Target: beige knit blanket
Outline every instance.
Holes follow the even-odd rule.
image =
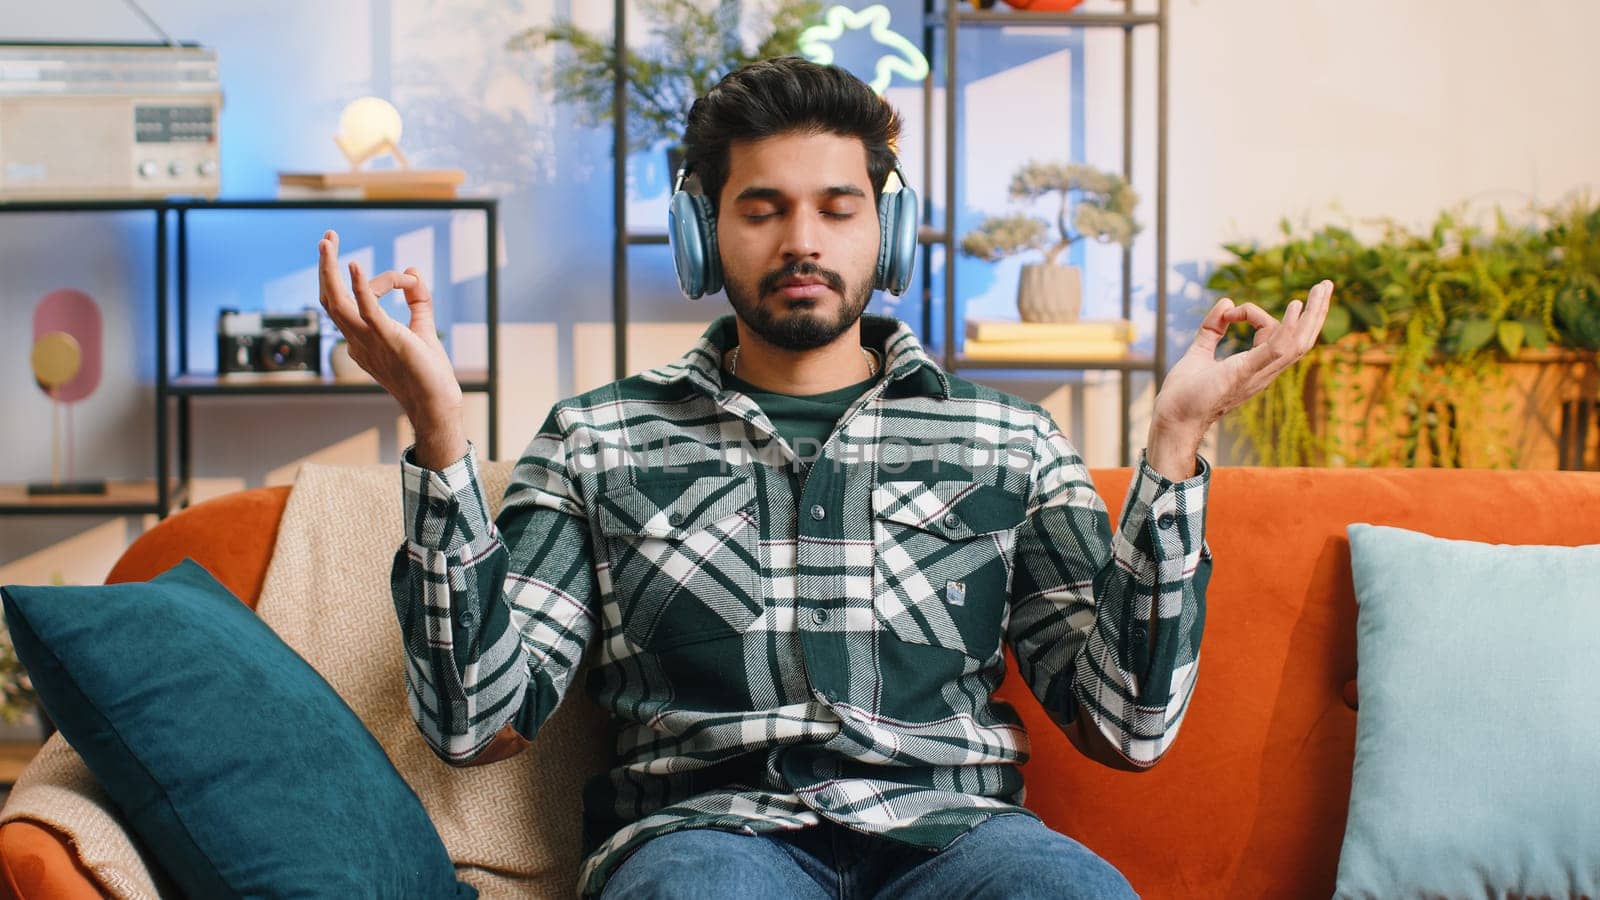
[[[608,731],[602,712],[582,693],[583,674],[529,748],[509,759],[481,767],[453,768],[432,755],[413,723],[406,705],[402,640],[387,580],[394,555],[404,539],[399,471],[395,465],[307,465],[301,467],[289,497],[257,611],[263,620],[322,674],[367,726],[427,809],[462,880],[478,888],[484,899],[576,896],[581,836],[581,789],[585,778],[602,770],[610,754]],[[71,835],[80,858],[110,896],[142,900],[180,896],[163,876],[153,876],[141,852],[117,822],[109,800],[73,749],[56,733],[17,782],[0,816],[0,823],[21,817],[44,822]],[[485,496],[497,512],[513,463],[481,463]]]

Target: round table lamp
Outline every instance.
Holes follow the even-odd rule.
[[[335,142],[350,163],[352,170],[357,170],[367,161],[385,152],[391,153],[401,168],[408,168],[408,162],[398,146],[404,125],[398,110],[386,100],[371,96],[359,98],[347,105],[340,116],[338,133],[334,138]]]

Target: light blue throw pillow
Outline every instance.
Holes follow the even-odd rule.
[[[1353,780],[1335,897],[1600,897],[1600,546],[1503,545],[1444,539],[1393,527],[1353,524],[1348,527],[1358,611],[1357,634],[1359,703]]]

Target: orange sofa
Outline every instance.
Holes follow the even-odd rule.
[[[1156,768],[1139,774],[1110,770],[1084,759],[1048,721],[1018,678],[1007,679],[1000,693],[1020,710],[1032,734],[1033,753],[1025,768],[1028,804],[1051,826],[1080,840],[1117,866],[1145,898],[1327,897],[1332,893],[1347,808],[1355,738],[1355,604],[1345,526],[1353,521],[1387,524],[1447,537],[1503,543],[1600,544],[1600,475],[1570,472],[1379,469],[1219,468],[1213,476],[1206,533],[1215,556],[1197,691],[1172,751]],[[189,555],[253,606],[259,594],[289,487],[251,489],[203,502],[168,518],[133,542],[108,577],[108,582],[149,579]],[[103,896],[61,835],[29,821],[13,821],[0,828],[0,889],[11,897],[62,900]],[[1094,470],[1094,481],[1115,515],[1130,478],[1128,468]]]

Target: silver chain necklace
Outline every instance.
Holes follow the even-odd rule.
[[[869,370],[869,378],[875,376],[878,371],[878,366],[875,353],[865,347],[859,347],[867,362]],[[736,375],[737,362],[741,347],[737,344],[730,352],[728,358],[728,370],[730,375]]]

